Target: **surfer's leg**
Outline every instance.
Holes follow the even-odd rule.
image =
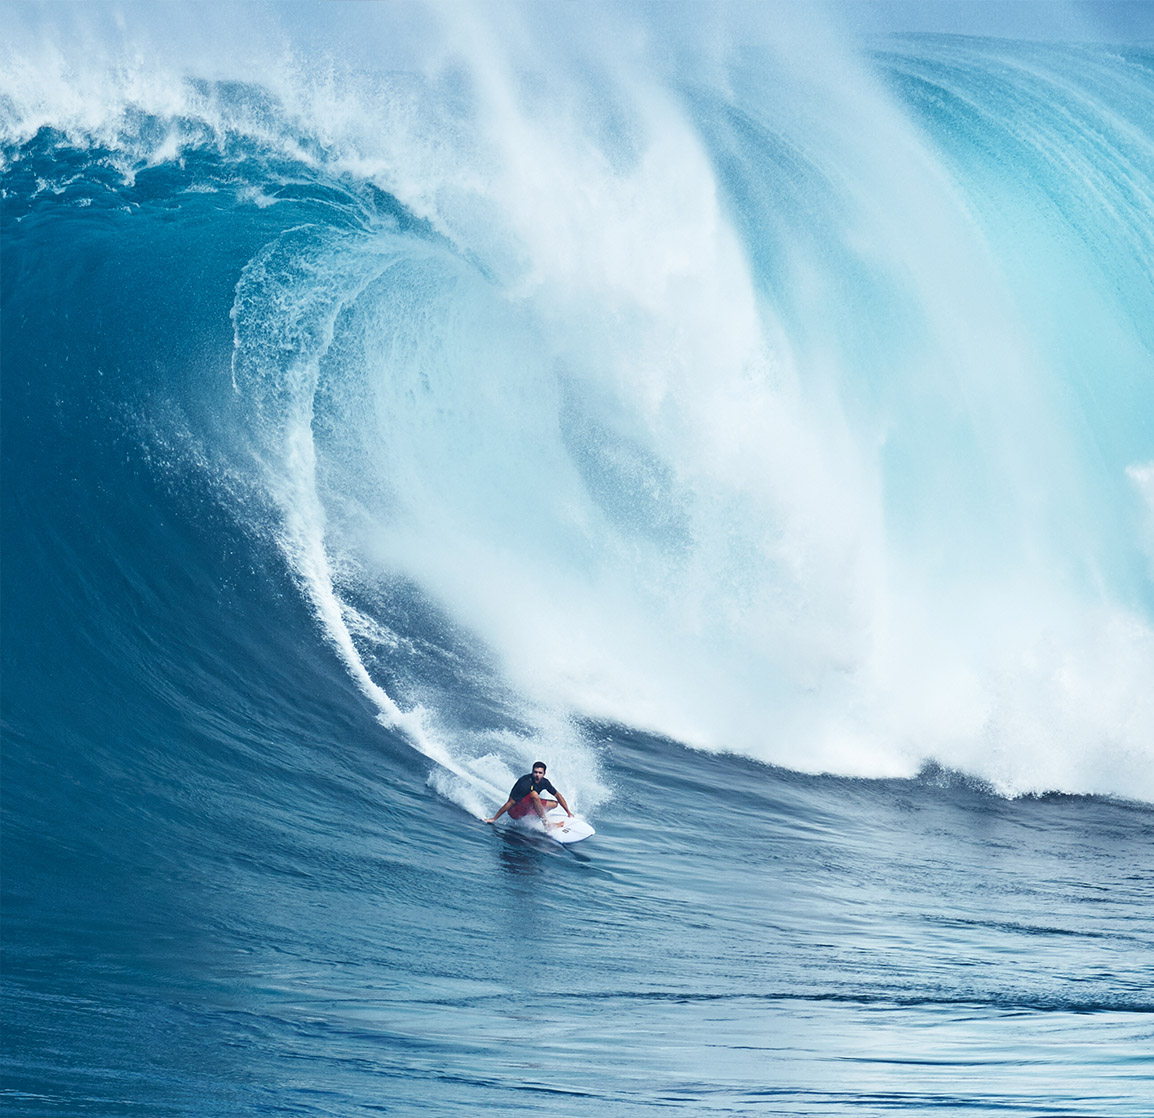
[[[532,793],[533,797],[534,805],[540,816],[543,825],[547,827],[561,827],[564,825],[562,821],[550,821],[547,817],[547,812],[558,805],[557,801],[545,799],[541,799],[536,793]]]

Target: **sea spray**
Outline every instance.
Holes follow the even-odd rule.
[[[1150,795],[1154,642],[1141,501],[1150,409],[1150,69],[1143,53],[914,38],[865,56],[797,12],[744,53],[713,23],[701,63],[642,13],[611,17],[630,32],[599,54],[588,37],[547,36],[536,19],[474,11],[468,26],[443,8],[437,50],[387,73],[266,49],[244,82],[180,73],[171,59],[110,41],[36,91],[13,56],[5,62],[5,159],[35,134],[115,169],[127,185],[143,168],[172,168],[203,189],[270,209],[304,191],[328,197],[328,218],[282,233],[243,269],[234,298],[236,464],[280,508],[283,551],[352,676],[389,722],[445,767],[467,771],[519,743],[522,762],[546,725],[560,753],[585,756],[580,718],[645,727],[700,747],[741,752],[793,768],[878,776],[913,774],[928,757],[993,781],[1004,792],[1055,789]],[[457,689],[365,634],[401,634],[400,592],[455,628]],[[460,700],[466,691],[498,714],[483,728]],[[1087,168],[1095,168],[1093,208],[1078,203]]]

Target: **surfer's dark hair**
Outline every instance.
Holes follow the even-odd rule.
[[[535,761],[532,766],[532,769],[540,768],[545,771],[547,771],[547,765],[542,761]]]

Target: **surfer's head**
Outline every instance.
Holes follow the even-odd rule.
[[[541,761],[535,761],[532,766],[533,775],[536,777],[544,776],[547,768],[546,764]]]

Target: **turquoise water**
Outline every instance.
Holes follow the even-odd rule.
[[[922,34],[854,41],[838,23],[786,6],[771,20],[702,8],[333,8],[171,9],[162,28],[140,9],[18,8],[2,58],[4,1089],[8,1114],[886,1114],[890,1111],[1144,1116],[1151,1096],[1154,670],[1154,59],[1147,45]],[[482,823],[536,757],[598,833],[569,849]]]

